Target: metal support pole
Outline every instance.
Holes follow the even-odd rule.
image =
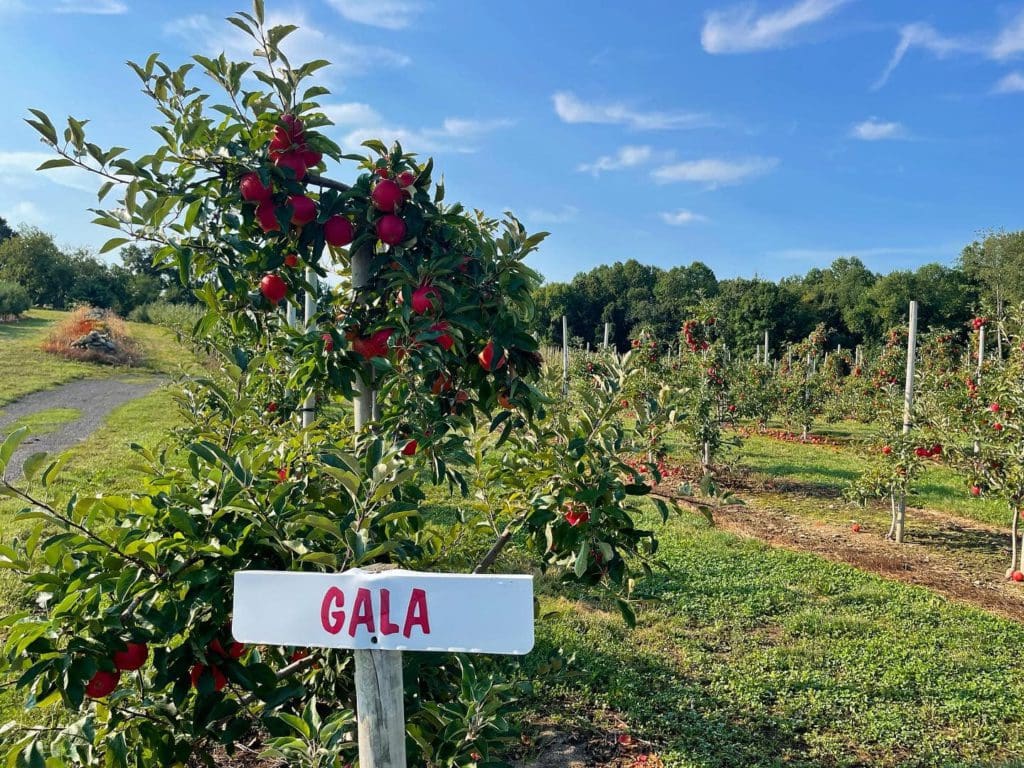
[[[569,362],[568,339],[568,334],[567,315],[562,315],[562,351],[563,373],[563,383],[562,387],[563,395],[568,395],[568,372]]]
[[[318,285],[318,278],[316,273],[311,267],[307,267],[305,273],[305,280],[309,286],[305,292],[304,311],[305,330],[307,334],[313,327],[317,304],[317,298],[314,287]],[[303,428],[309,427],[314,421],[316,402],[315,394],[311,393],[306,397],[302,410],[302,424]]]
[[[905,436],[910,433],[912,424],[913,414],[914,381],[918,318],[918,301],[910,301],[909,313],[906,374],[904,394],[903,425],[902,431]],[[903,491],[898,502],[894,524],[894,538],[897,543],[903,543],[906,508],[906,495]]]

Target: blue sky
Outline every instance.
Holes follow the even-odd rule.
[[[854,254],[878,271],[952,260],[980,229],[1020,229],[1024,157],[1019,140],[1024,109],[1024,3],[950,0],[765,0],[755,3],[635,0],[629,3],[439,0],[267,0],[268,16],[304,28],[289,39],[293,58],[328,58],[336,64],[324,77],[333,94],[321,100],[337,124],[332,134],[349,150],[365,137],[400,138],[406,148],[434,156],[447,181],[448,197],[495,214],[510,208],[532,229],[554,233],[531,264],[553,281],[600,264],[632,258],[664,267],[703,260],[721,277],[759,275],[775,279]],[[46,153],[22,118],[29,106],[45,109],[57,121],[67,114],[89,119],[92,141],[146,151],[154,116],[125,60],[142,60],[154,50],[176,65],[195,52],[244,55],[237,33],[222,18],[249,3],[181,0],[0,0],[0,94],[0,216],[53,231],[61,244],[98,246],[109,234],[89,223],[95,181],[74,171],[32,172]],[[352,169],[338,168],[330,174],[345,179]]]

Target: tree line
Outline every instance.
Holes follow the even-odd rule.
[[[699,261],[665,270],[632,259],[577,274],[569,283],[547,283],[536,292],[537,310],[541,332],[549,342],[561,342],[561,316],[566,315],[570,336],[579,344],[601,345],[606,321],[611,324],[611,343],[621,351],[628,349],[631,340],[645,330],[661,340],[676,339],[683,322],[703,300],[716,299],[723,336],[731,348],[752,353],[768,331],[771,345],[801,340],[821,323],[828,331],[830,344],[852,345],[877,343],[888,329],[906,322],[907,307],[911,299],[919,301],[919,321],[921,328],[959,328],[978,314],[999,318],[1009,307],[1024,301],[1024,232],[988,232],[964,248],[954,265],[927,264],[914,270],[898,270],[883,274],[872,272],[857,258],[838,258],[828,267],[810,269],[806,274],[774,281],[757,278],[718,279],[710,267]]]
[[[54,241],[52,236],[36,228],[26,227],[13,230],[0,217],[0,282],[8,292],[17,287],[26,294],[31,305],[64,309],[83,303],[114,310],[124,316],[137,307],[160,300],[177,303],[194,301],[190,292],[182,288],[176,270],[153,266],[153,250],[133,244],[126,245],[120,250],[121,264],[109,264],[97,258],[87,248],[62,249]]]

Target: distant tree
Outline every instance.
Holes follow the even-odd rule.
[[[124,268],[132,279],[127,279],[129,295],[133,296],[133,307],[160,299],[173,303],[195,303],[197,300],[191,291],[183,286],[177,269],[163,264],[155,263],[156,245],[143,249],[133,242],[119,249]],[[115,266],[113,270],[117,271],[121,268]]]
[[[0,281],[0,322],[16,318],[32,306],[27,292],[22,286],[12,282]]]
[[[69,256],[73,275],[72,284],[68,292],[68,303],[83,303],[98,307],[109,308],[121,313],[126,313],[133,308],[129,296],[127,280],[122,280],[108,265],[93,257],[86,249],[80,249]]]
[[[14,282],[24,287],[34,305],[45,305],[60,309],[66,308],[74,278],[74,271],[70,258],[55,245],[51,236],[35,228],[22,228],[17,236],[0,242],[0,279]]]
[[[17,236],[17,233],[12,229],[11,229],[6,220],[2,217],[0,217],[0,243]]]
[[[986,234],[963,249],[960,258],[960,266],[969,278],[976,282],[981,288],[981,298],[993,313],[1001,317],[1006,306],[1024,302],[1024,231],[1009,232],[995,231]]]

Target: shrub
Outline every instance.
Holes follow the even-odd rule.
[[[111,311],[84,306],[75,310],[64,320],[56,325],[42,345],[42,350],[77,361],[98,362],[117,365],[135,365],[142,359],[142,351],[138,344],[131,336],[124,321]],[[89,343],[82,346],[71,346],[77,342],[83,341],[95,331],[96,335]],[[108,341],[113,348],[102,345]]]
[[[31,302],[27,291],[21,286],[15,283],[0,280],[0,321],[7,321],[15,319],[31,307]]]
[[[163,301],[156,301],[136,307],[129,315],[128,319],[134,322],[148,323],[163,326],[185,335],[189,335],[196,324],[205,312],[197,305],[180,304]]]

